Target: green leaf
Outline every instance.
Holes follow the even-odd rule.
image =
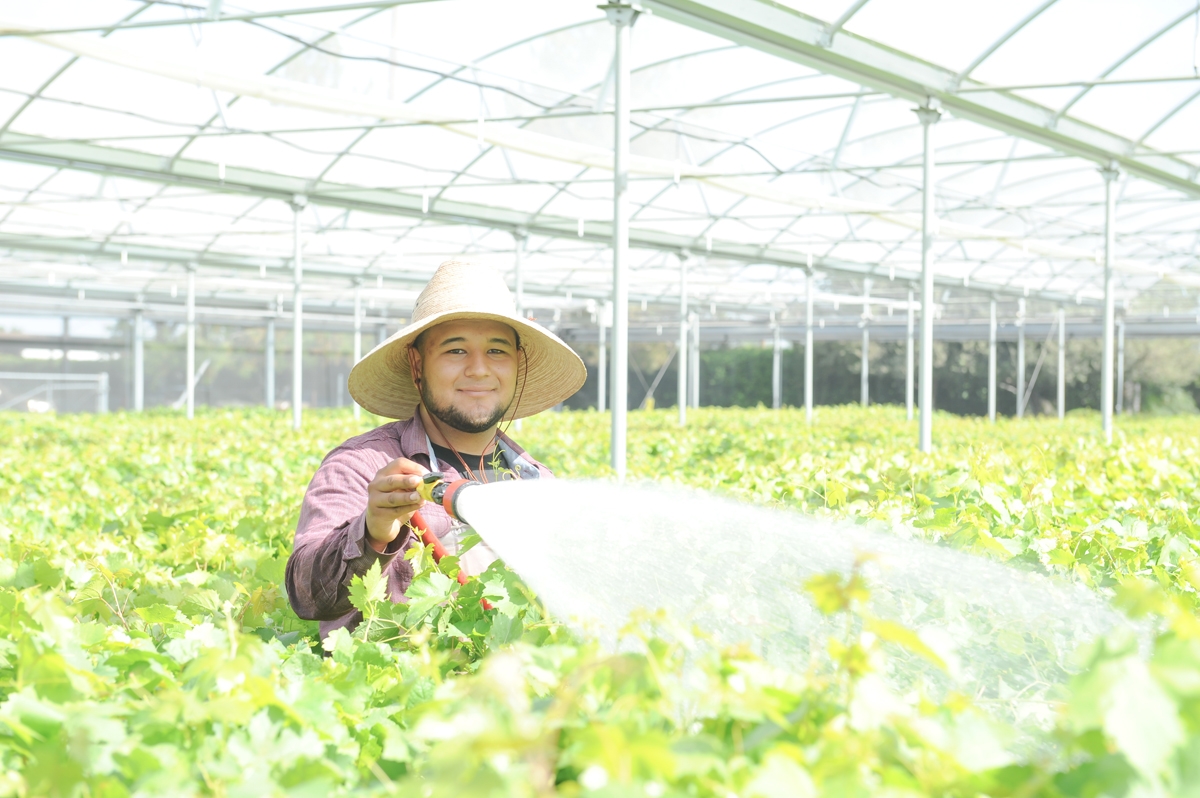
[[[451,588],[457,584],[447,576],[435,571],[425,572],[420,578],[414,580],[406,594],[408,601],[408,609],[405,624],[411,626],[423,619],[432,609],[448,599]]]
[[[200,589],[186,597],[180,608],[183,613],[189,617],[206,615],[215,616],[221,612],[221,600],[219,594],[211,589]]]
[[[1099,727],[1113,744],[1140,773],[1149,778],[1157,777],[1186,736],[1175,702],[1153,677],[1147,665],[1135,655],[1127,655],[1117,659],[1103,660],[1074,680],[1067,719],[1078,732]]]
[[[516,617],[497,612],[494,616],[488,637],[489,647],[496,647],[514,642],[520,639],[523,631],[522,621]]]
[[[381,572],[380,560],[375,560],[365,574],[353,577],[349,589],[349,599],[351,604],[365,615],[369,614],[374,604],[387,599],[387,579]]]
[[[865,628],[876,635],[881,639],[899,645],[909,651],[922,657],[944,671],[948,671],[949,667],[946,661],[923,641],[915,632],[899,624],[890,621],[878,619],[869,619],[866,623]]]
[[[135,613],[148,623],[172,623],[177,622],[178,612],[175,608],[160,604],[156,604],[145,607],[140,607],[135,610]]]
[[[754,778],[748,783],[742,793],[750,798],[807,798],[817,795],[817,790],[810,775],[796,759],[784,753],[773,751],[766,755]]]

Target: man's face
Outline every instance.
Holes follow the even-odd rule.
[[[419,390],[427,411],[440,421],[461,431],[474,434],[489,430],[502,419],[513,401],[516,387],[518,354],[514,329],[505,324],[483,320],[459,320],[436,325],[423,334],[419,351],[415,346],[409,350],[413,375],[420,375]]]

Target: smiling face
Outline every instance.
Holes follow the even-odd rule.
[[[462,432],[476,434],[490,430],[504,417],[513,401],[516,389],[518,354],[516,332],[506,324],[488,320],[460,320],[442,323],[426,330],[409,350],[411,367],[426,410],[438,420]]]

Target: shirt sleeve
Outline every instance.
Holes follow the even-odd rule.
[[[401,582],[403,576],[390,567],[397,556],[411,546],[412,534],[408,527],[380,553],[368,543],[365,522],[368,485],[375,471],[359,451],[338,448],[328,456],[314,475],[305,495],[295,535],[294,547],[286,568],[286,588],[291,606],[299,617],[308,620],[333,620],[355,611],[349,600],[349,585],[354,576],[364,574],[376,561],[388,576],[389,582]],[[402,593],[404,585],[388,585],[401,589],[389,591]]]

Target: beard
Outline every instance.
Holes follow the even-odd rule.
[[[468,434],[476,434],[484,432],[496,426],[508,411],[511,403],[498,407],[485,415],[482,411],[473,415],[469,415],[453,405],[441,405],[428,389],[426,381],[422,379],[419,384],[420,395],[425,408],[433,417],[455,429]]]

